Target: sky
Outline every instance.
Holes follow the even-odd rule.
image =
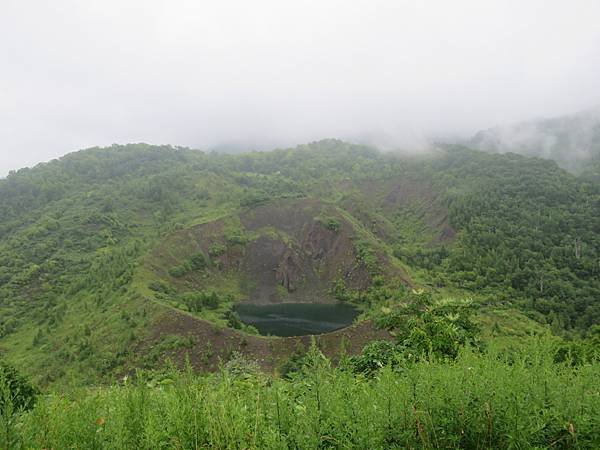
[[[0,0],[0,175],[83,148],[133,142],[179,145],[202,149],[221,148],[266,148],[295,145],[329,137],[374,144],[384,148],[422,149],[429,137],[468,136],[481,129],[537,117],[551,117],[597,107],[600,103],[600,2],[596,0],[498,0],[413,0],[324,0],[312,1],[260,0],[246,1],[223,0]]]

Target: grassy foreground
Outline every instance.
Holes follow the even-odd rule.
[[[400,369],[383,368],[370,378],[334,367],[317,351],[309,352],[307,365],[289,379],[267,377],[255,371],[250,364],[230,364],[217,374],[202,376],[176,371],[150,381],[127,382],[113,387],[82,390],[68,395],[51,395],[39,398],[33,410],[0,418],[0,448],[89,449],[232,448],[293,449],[342,448],[382,449],[399,448],[467,448],[471,449],[534,448],[600,448],[600,364],[596,362],[577,365],[553,363],[543,343],[525,353],[489,350],[484,357],[466,350],[453,362],[422,361],[404,363]]]

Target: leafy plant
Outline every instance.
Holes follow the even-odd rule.
[[[34,405],[39,391],[22,375],[12,366],[0,358],[0,410],[3,411],[10,409],[17,411],[30,410]]]

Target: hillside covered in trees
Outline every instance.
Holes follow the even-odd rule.
[[[426,288],[436,293],[471,297],[485,307],[518,310],[562,337],[584,336],[600,319],[600,187],[595,181],[568,174],[553,162],[514,155],[492,155],[457,147],[447,147],[431,157],[404,158],[330,139],[292,149],[236,155],[210,154],[181,148],[155,147],[142,144],[85,150],[39,166],[14,173],[0,183],[0,344],[7,356],[24,367],[48,367],[44,383],[82,373],[91,380],[110,374],[130,361],[132,349],[147,335],[155,318],[171,308],[225,326],[232,325],[231,310],[235,303],[270,292],[276,302],[300,296],[309,289],[311,298],[350,299],[368,316],[378,301],[372,294],[374,282]],[[279,276],[253,286],[247,281],[261,276],[255,262],[271,256]],[[311,245],[330,249],[322,256],[305,249]],[[300,210],[306,211],[294,224],[288,218]],[[315,276],[314,281],[302,286],[301,280]],[[310,231],[301,228],[310,221]]]
[[[141,144],[87,149],[0,179],[0,359],[0,446],[54,448],[95,446],[99,448],[213,447],[226,448],[340,448],[341,441],[368,448],[444,447],[497,448],[552,446],[593,448],[600,440],[596,432],[599,405],[592,381],[598,374],[600,299],[600,184],[590,174],[573,175],[551,161],[512,154],[490,154],[458,146],[445,146],[428,156],[404,157],[334,140],[326,140],[290,149],[229,155]],[[318,336],[265,337],[238,315],[239,304],[275,305],[339,302],[354,306],[358,316],[350,327]],[[190,427],[196,396],[202,397],[202,422]],[[540,414],[546,419],[541,427],[531,421],[514,422]],[[576,409],[569,407],[572,395],[581,398]],[[39,391],[68,393],[39,398]],[[97,386],[90,391],[73,391],[74,386]],[[166,417],[166,429],[152,425]],[[200,378],[191,373],[216,372]]]

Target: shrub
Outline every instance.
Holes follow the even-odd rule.
[[[193,270],[198,270],[203,269],[207,266],[208,262],[206,257],[203,252],[198,252],[190,258],[189,263],[190,261],[190,265]]]
[[[28,410],[32,408],[35,402],[38,391],[25,377],[18,373],[16,369],[3,360],[0,360],[0,411],[5,411],[10,408],[16,411],[21,410]]]
[[[244,245],[248,242],[248,238],[242,233],[232,233],[226,237],[228,244],[233,245]]]
[[[224,369],[226,373],[235,378],[251,379],[255,377],[260,377],[261,375],[260,367],[256,361],[248,359],[242,354],[234,350],[228,362],[225,364]]]
[[[165,283],[161,281],[153,281],[148,284],[149,289],[154,290],[152,291],[168,294],[173,292],[173,289]]]
[[[360,262],[366,267],[370,274],[374,276],[378,274],[380,270],[379,266],[379,262],[374,248],[371,243],[365,240],[355,240],[355,251],[357,259]]]
[[[329,292],[334,298],[340,301],[348,301],[352,300],[352,293],[346,286],[342,278],[338,278],[330,289]]]
[[[240,199],[240,206],[245,207],[251,207],[260,205],[267,202],[270,198],[270,196],[263,192],[258,192],[252,191],[243,195]]]
[[[237,312],[233,311],[227,311],[224,316],[227,321],[227,326],[234,329],[242,329],[243,325],[243,324]]]
[[[170,275],[175,278],[180,278],[184,276],[189,272],[189,268],[185,265],[177,265],[179,266],[175,266],[170,269],[169,270],[169,275]]]
[[[333,232],[338,233],[341,229],[341,224],[338,218],[334,217],[327,217],[325,218],[317,218],[318,221],[323,224],[324,227]]]
[[[479,327],[470,319],[477,308],[471,300],[444,299],[440,300],[434,300],[429,292],[413,290],[410,294],[390,307],[381,308],[381,313],[376,319],[376,323],[379,327],[386,328],[393,331],[397,337],[397,352],[419,356],[427,355],[442,358],[455,358],[458,354],[460,348],[468,344],[478,347],[482,345],[478,337]]]
[[[355,357],[350,357],[350,366],[355,373],[361,373],[369,375],[388,365],[396,366],[399,359],[399,354],[397,346],[395,343],[387,341],[373,341],[365,346],[361,354]]]
[[[194,270],[201,270],[206,268],[209,262],[203,252],[198,252],[191,257],[183,263],[177,266],[172,267],[169,271],[170,275],[176,278],[180,278],[184,276],[190,272]]]
[[[204,301],[205,306],[206,306],[211,309],[215,309],[218,308],[220,300],[219,297],[215,291],[212,291],[210,295],[207,295]]]
[[[226,246],[220,243],[213,243],[209,249],[209,256],[214,257],[216,257],[220,256],[226,252]]]

